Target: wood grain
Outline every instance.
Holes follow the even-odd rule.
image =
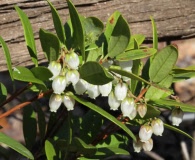
[[[144,34],[148,39],[152,39],[152,31],[151,27],[150,16],[153,16],[157,25],[158,32],[159,38],[165,40],[174,39],[178,39],[186,37],[195,37],[195,0],[160,0],[162,1],[154,0],[72,0],[76,7],[79,13],[85,16],[95,16],[102,20],[105,24],[108,17],[116,10],[120,11],[128,22],[130,26],[132,35],[137,33]],[[6,0],[4,1],[0,1],[0,34],[7,43],[10,49],[12,60],[13,66],[21,65],[24,66],[31,65],[32,63],[25,44],[22,26],[18,16],[14,9],[14,5],[19,6],[28,16],[32,25],[36,41],[38,53],[39,62],[46,62],[44,55],[40,46],[40,43],[38,39],[38,34],[40,27],[54,32],[51,14],[50,9],[46,1],[42,0],[14,0],[10,1]],[[66,21],[69,15],[68,13],[67,4],[65,0],[50,0],[53,4],[58,10],[63,22],[67,22]],[[0,71],[7,70],[6,63],[4,58],[2,49],[0,47]]]

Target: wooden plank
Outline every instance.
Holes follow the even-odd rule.
[[[162,1],[154,0],[149,0],[145,1],[139,0],[72,0],[77,8],[79,13],[85,16],[96,16],[100,19],[105,23],[108,17],[116,10],[120,11],[127,20],[130,26],[132,34],[140,33],[145,35],[148,39],[152,39],[152,31],[151,27],[150,16],[153,16],[156,22],[158,31],[159,38],[162,39],[190,37],[195,37],[195,0],[160,0]],[[14,66],[19,65],[31,65],[30,58],[27,50],[25,46],[24,37],[21,23],[17,14],[14,9],[14,5],[18,5],[29,17],[32,24],[36,40],[37,46],[39,53],[38,57],[41,61],[41,62],[45,61],[44,56],[41,50],[39,41],[38,40],[38,33],[40,28],[49,29],[47,30],[53,31],[52,19],[49,6],[47,5],[46,1],[42,0],[31,1],[27,0],[14,0],[10,1],[6,0],[7,1],[0,1],[0,34],[7,43],[10,49],[11,53],[12,61]],[[51,0],[51,1],[57,9],[64,23],[67,20],[68,16],[67,2],[60,0]],[[6,70],[6,64],[5,60],[3,56],[2,49],[0,49],[0,71]]]

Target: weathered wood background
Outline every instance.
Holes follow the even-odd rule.
[[[152,31],[151,27],[150,16],[153,16],[155,20],[157,25],[159,38],[163,40],[176,39],[194,37],[195,35],[195,0],[124,0],[72,0],[78,10],[78,12],[85,16],[96,16],[104,22],[106,22],[106,19],[116,10],[120,11],[124,16],[127,20],[130,26],[132,34],[138,33],[146,35],[147,39],[151,39],[152,35]],[[39,53],[38,57],[40,62],[44,62],[45,61],[43,53],[40,46],[38,34],[40,28],[48,29],[52,31],[53,29],[52,19],[49,6],[45,0],[0,0],[0,34],[7,43],[10,49],[13,66],[22,65],[32,65],[27,49],[25,45],[23,31],[21,23],[17,14],[14,9],[14,5],[19,6],[29,17],[33,27],[34,34],[36,39],[37,49]],[[68,12],[66,0],[51,0],[51,1],[57,9],[64,23],[68,17]],[[0,49],[0,71],[7,70],[6,63],[4,58],[2,49]]]

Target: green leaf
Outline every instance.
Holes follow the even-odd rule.
[[[41,45],[43,50],[46,54],[46,56],[49,61],[49,62],[54,61],[56,61],[58,59],[60,50],[60,43],[58,37],[55,35],[42,29],[40,29],[39,34]]]
[[[49,141],[51,140],[46,140],[45,143],[45,149],[47,160],[57,160],[58,158],[57,157],[56,150],[55,150],[53,142]]]
[[[159,89],[152,86],[151,86],[146,93],[145,96],[146,99],[151,99],[153,100],[163,98],[166,94],[166,97],[172,93],[171,91],[168,95],[168,93],[164,91]],[[163,79],[159,84],[167,88],[169,88],[172,83],[173,79],[173,76],[169,75]]]
[[[102,158],[105,157],[105,158],[113,155],[129,155],[131,154],[127,151],[123,149],[116,147],[108,147],[104,148],[98,148],[98,151],[96,153],[96,157]]]
[[[161,112],[155,107],[150,105],[147,105],[147,112],[145,116],[144,115],[144,119],[152,118],[157,117],[159,116]]]
[[[97,59],[101,56],[101,52],[102,48],[95,48],[97,49],[89,50],[87,53],[86,51],[87,55],[86,53],[87,57],[86,61],[97,61]]]
[[[102,85],[108,83],[113,80],[113,78],[99,63],[95,62],[94,62],[88,61],[90,62],[86,62],[84,65],[83,64],[79,70],[80,76],[80,77],[90,83],[96,85]]]
[[[130,31],[129,26],[125,19],[120,15],[118,19],[117,20],[116,25],[115,25],[112,33],[110,38],[108,42],[108,52],[107,56],[113,58],[118,55],[124,52],[126,49],[129,43],[130,35]]]
[[[96,112],[92,110],[90,110],[82,117],[81,121],[80,130],[79,134],[80,133],[79,137],[86,142],[84,143],[91,143],[92,141],[95,137],[99,131],[100,131],[104,121],[102,116]],[[94,129],[91,129],[92,128]]]
[[[156,25],[154,20],[152,16],[150,18],[152,23],[153,35],[153,48],[157,50],[158,50],[158,37]]]
[[[2,46],[6,60],[7,65],[12,82],[14,80],[13,77],[12,67],[11,58],[8,46],[7,45],[1,36],[0,37],[0,42]]]
[[[115,11],[109,18],[107,22],[105,32],[104,32],[107,42],[109,42],[111,36],[115,27],[117,22],[118,22],[118,19],[121,15],[121,13],[117,11]]]
[[[7,94],[7,90],[3,83],[0,83],[0,104],[4,101],[6,100]]]
[[[89,18],[85,18],[83,22],[82,21],[85,32],[85,41],[90,44],[96,41],[103,31],[104,27],[103,23],[97,18],[95,17],[87,17]]]
[[[37,53],[35,43],[32,27],[28,18],[26,14],[17,6],[15,6],[15,10],[16,10],[19,16],[22,23],[23,28],[24,30],[24,34],[27,47],[30,55],[32,59],[32,60],[36,66],[38,66]]]
[[[125,76],[132,79],[137,80],[149,85],[153,85],[151,83],[142,78],[135,74],[122,70],[117,67],[113,66],[112,65],[109,69],[109,71],[117,73],[123,76]]]
[[[46,122],[44,113],[40,105],[38,104],[40,103],[36,103],[37,108],[36,106],[36,108],[38,120],[38,124],[39,132],[41,139],[42,140],[44,140],[46,131]]]
[[[172,109],[176,107],[180,107],[184,112],[190,112],[194,113],[195,112],[195,108],[194,105],[187,104],[180,102],[175,101],[170,99],[161,99],[153,101],[155,104],[159,105],[159,107],[165,108]]]
[[[70,0],[67,0],[70,16],[73,29],[73,40],[76,46],[74,47],[78,47],[81,51],[82,57],[85,62],[86,56],[85,58],[85,54],[84,33],[83,29],[82,24],[77,11],[75,7]]]
[[[145,39],[145,36],[140,34],[134,34],[136,35],[131,35],[130,40],[130,41],[127,48],[126,47],[126,52],[127,50],[138,49],[141,44],[142,44]],[[137,44],[137,46],[135,46],[135,41]]]
[[[185,132],[173,126],[169,125],[165,123],[164,122],[164,126],[169,129],[181,134],[193,140],[194,140],[194,138]]]
[[[73,140],[75,145],[76,145],[77,149],[79,153],[84,154],[82,155],[89,157],[87,156],[92,156],[96,153],[96,149],[97,150],[95,146],[90,145],[86,144],[83,140],[77,137],[76,136]]]
[[[60,41],[61,41],[61,43],[65,44],[65,35],[64,26],[63,26],[59,15],[56,9],[49,0],[47,0],[47,1],[50,6],[52,14],[53,20],[53,22],[55,29]]]
[[[27,149],[21,144],[15,140],[0,132],[0,142],[7,145],[7,146],[11,148],[17,152],[28,158],[32,160],[34,160],[34,158],[31,152]]]
[[[24,107],[23,112],[23,129],[24,137],[26,146],[30,151],[34,145],[36,141],[37,125],[36,119],[36,115],[34,111],[32,106],[31,105],[27,105],[29,106]]]
[[[13,71],[13,76],[15,80],[17,80],[25,82],[30,82],[42,85],[43,86],[45,86],[45,84],[40,80],[36,78],[32,72],[28,69],[24,67],[20,66],[16,67],[15,67]]]
[[[134,134],[126,127],[127,126],[116,119],[116,118],[107,112],[105,111],[101,108],[92,103],[80,98],[81,97],[78,97],[74,95],[69,95],[78,102],[91,109],[100,114],[104,117],[112,122],[118,126],[122,129],[134,140],[136,140],[136,138]]]
[[[174,46],[171,45],[166,47],[156,54],[156,55],[152,61],[149,70],[149,76],[151,81],[155,82],[159,82],[165,78],[171,71],[177,60],[178,55],[178,51],[177,50]]]
[[[51,78],[53,75],[49,69],[45,67],[41,66],[38,67],[35,67],[31,69],[31,71],[37,79],[40,79],[42,81],[48,81],[50,77]]]
[[[142,49],[130,50],[116,56],[116,60],[123,61],[133,60],[145,58],[151,56],[155,54],[157,50],[152,48],[145,48],[147,49]]]
[[[138,60],[134,60],[133,62],[132,73],[136,75],[140,75],[141,69],[141,62],[138,58]],[[131,79],[131,91],[134,95],[137,87],[137,85],[138,81],[133,79]]]

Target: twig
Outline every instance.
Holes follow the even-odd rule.
[[[48,90],[48,91],[44,93],[40,93],[40,94],[25,102],[18,105],[17,105],[11,109],[4,113],[0,115],[0,119],[8,116],[14,112],[18,110],[23,108],[24,107],[28,105],[34,101],[39,99],[45,96],[46,95],[47,95],[53,92],[53,90]]]
[[[190,160],[189,153],[188,152],[186,143],[183,141],[181,141],[180,144],[181,145],[181,149],[183,157],[184,160]]]
[[[3,102],[0,106],[0,108],[4,106],[6,104],[10,102],[16,97],[22,93],[29,88],[32,84],[33,83],[28,83],[27,85],[18,91],[16,92]]]

